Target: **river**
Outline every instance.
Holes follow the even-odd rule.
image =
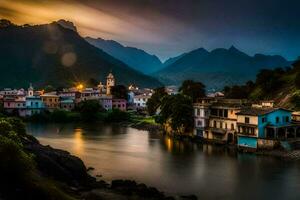
[[[300,199],[300,162],[284,161],[269,157],[258,156],[251,154],[241,154],[229,149],[218,146],[196,144],[186,141],[175,141],[167,137],[127,127],[123,127],[116,125],[90,124],[27,124],[27,131],[38,138],[42,144],[66,150],[79,157],[84,161],[87,167],[94,167],[93,175],[102,175],[104,180],[121,179],[132,179],[154,186],[168,194],[177,195],[195,194],[202,199]]]

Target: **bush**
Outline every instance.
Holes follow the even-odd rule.
[[[113,109],[113,110],[107,112],[106,116],[104,117],[104,121],[109,122],[116,122],[127,121],[131,118],[130,117],[129,113],[122,111],[121,111],[117,109]]]
[[[13,126],[8,122],[6,120],[2,119],[0,121],[0,135],[4,136],[8,136],[9,132],[12,131]]]
[[[8,187],[13,189],[20,184],[20,182],[26,181],[28,175],[32,169],[34,169],[35,164],[31,156],[27,154],[22,150],[22,146],[18,143],[9,138],[2,136],[0,136],[0,156],[1,160],[0,165],[0,185],[3,187]]]

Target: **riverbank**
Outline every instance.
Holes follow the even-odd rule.
[[[0,173],[1,177],[0,184],[0,196],[2,200],[13,199],[44,199],[73,200],[77,199],[94,200],[141,199],[149,200],[198,199],[194,196],[174,197],[169,197],[157,189],[131,180],[114,180],[109,183],[99,179],[90,175],[87,168],[81,159],[70,154],[69,152],[40,144],[39,141],[32,136],[26,134],[24,125],[20,120],[16,119],[2,118],[0,121],[0,155],[3,162],[0,163]]]

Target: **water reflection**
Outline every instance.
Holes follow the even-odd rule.
[[[73,151],[76,155],[80,155],[79,156],[84,154],[83,143],[83,137],[82,139],[83,130],[80,128],[75,128],[74,131],[74,138],[75,142],[74,145],[74,149]]]
[[[57,124],[37,125],[30,124],[27,126],[28,132],[36,136],[44,144],[48,144],[54,147],[67,150],[83,159],[87,166],[92,166],[96,169],[93,173],[98,174],[102,174],[106,180],[122,178],[127,179],[133,179],[151,185],[155,186],[171,194],[196,194],[200,196],[204,199],[261,199],[265,198],[272,199],[300,199],[300,176],[299,163],[291,162],[285,162],[267,157],[260,157],[250,154],[239,154],[233,149],[229,149],[219,146],[215,146],[204,144],[196,144],[189,141],[174,140],[168,137],[134,129],[126,127],[94,124],[69,124],[61,125]]]

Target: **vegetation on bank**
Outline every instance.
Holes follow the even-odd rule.
[[[188,134],[192,132],[194,125],[194,121],[193,102],[196,102],[198,98],[205,96],[205,86],[200,82],[196,82],[191,80],[187,80],[182,83],[182,85],[179,89],[179,93],[175,95],[169,95],[165,92],[165,88],[158,88],[154,90],[154,93],[147,103],[147,108],[148,112],[151,116],[155,118],[155,122],[161,124],[166,132],[171,134],[182,135]]]
[[[36,139],[31,136],[26,134],[25,127],[22,121],[16,118],[0,118],[0,156],[1,160],[0,165],[0,193],[4,199],[14,199],[55,199],[70,200],[74,198],[64,193],[55,182],[45,177],[43,177],[37,169],[37,164],[35,160],[35,156],[32,154],[27,152],[24,147],[24,143],[37,142]]]
[[[243,85],[236,85],[229,87],[228,86],[224,88],[224,93],[226,98],[238,98],[254,100],[275,100],[276,105],[281,106],[292,109],[300,109],[300,61],[299,59],[291,65],[292,67],[279,68],[273,69],[263,69],[258,73],[254,82],[250,81]]]

